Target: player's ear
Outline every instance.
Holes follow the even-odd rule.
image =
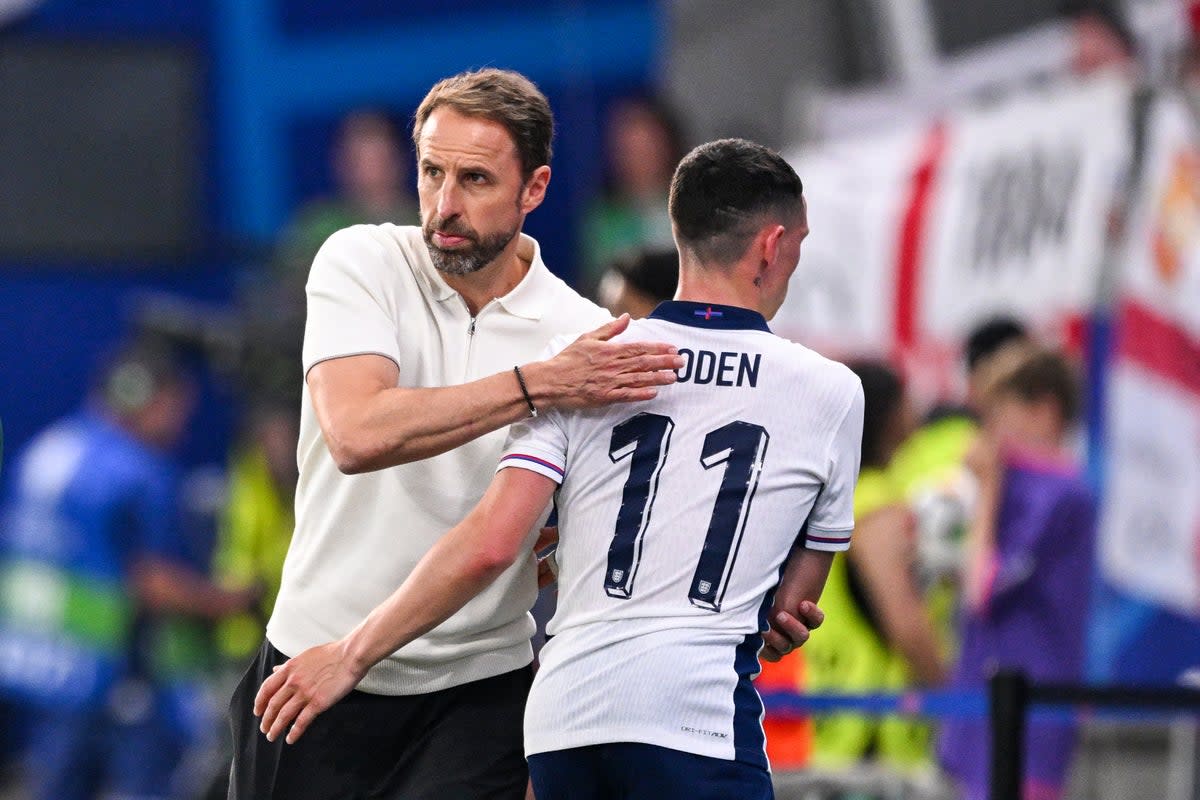
[[[760,267],[760,272],[773,267],[779,258],[782,239],[787,229],[782,224],[774,224],[765,227],[760,235],[762,239],[762,263]]]
[[[520,204],[522,213],[528,214],[539,206],[544,199],[552,171],[548,165],[543,165],[534,170],[526,181],[521,193]]]

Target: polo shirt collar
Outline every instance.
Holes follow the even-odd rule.
[[[529,269],[520,282],[507,294],[496,300],[512,315],[535,321],[542,317],[551,298],[551,284],[549,280],[552,276],[543,261],[538,242],[530,236],[521,233],[522,241],[532,245],[533,251]]]
[[[765,319],[759,312],[741,307],[685,301],[671,300],[659,304],[651,314],[649,318],[700,328],[727,330],[757,330],[771,332]]]
[[[509,293],[495,300],[508,312],[519,317],[536,321],[542,317],[551,298],[550,285],[547,280],[551,275],[543,262],[538,242],[527,234],[521,233],[520,238],[532,246],[533,254],[529,268],[525,276]],[[436,301],[443,302],[458,296],[457,291],[451,287],[431,263],[425,273],[431,291]]]

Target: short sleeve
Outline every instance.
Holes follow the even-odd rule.
[[[852,396],[833,436],[830,446],[829,473],[806,522],[805,546],[810,549],[832,551],[840,551],[848,549],[854,524],[854,494],[860,466],[864,400],[861,384],[856,380]]]
[[[379,354],[399,364],[398,324],[384,294],[384,280],[389,268],[380,244],[371,237],[368,226],[354,226],[334,233],[320,249],[315,257],[306,288],[307,314],[303,350],[303,365],[305,374],[316,364],[328,359],[361,354]]]
[[[562,424],[563,420],[559,412],[550,411],[511,426],[508,440],[496,471],[508,468],[519,468],[529,470],[545,476],[561,485],[565,474],[567,447],[567,436]]]

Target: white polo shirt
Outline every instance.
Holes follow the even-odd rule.
[[[307,286],[308,311],[303,352],[304,373],[323,360],[370,352],[392,359],[399,368],[398,387],[439,387],[469,382],[540,358],[553,336],[577,336],[611,319],[606,311],[581,297],[545,268],[536,241],[522,234],[522,248],[532,252],[532,267],[509,294],[489,302],[473,320],[463,299],[436,272],[418,226],[356,225],[333,234],[316,256]],[[487,434],[450,452],[420,461],[349,477],[339,471],[325,443],[306,384],[303,392],[298,457],[300,477],[296,492],[296,527],[283,570],[282,585],[266,634],[271,643],[287,656],[345,635],[406,579],[437,539],[466,516],[489,486],[507,435],[506,428]],[[535,627],[528,612],[537,594],[533,557],[518,562],[452,618],[373,667],[358,688],[377,694],[420,694],[487,678],[524,666],[533,659],[529,639]]]

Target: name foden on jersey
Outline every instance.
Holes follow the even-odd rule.
[[[678,354],[685,358],[685,365],[676,371],[678,382],[690,382],[700,385],[712,384],[717,386],[740,387],[746,385],[756,389],[762,355],[758,353],[752,354],[723,351],[719,353],[703,350],[692,351],[686,348],[679,348]]]

